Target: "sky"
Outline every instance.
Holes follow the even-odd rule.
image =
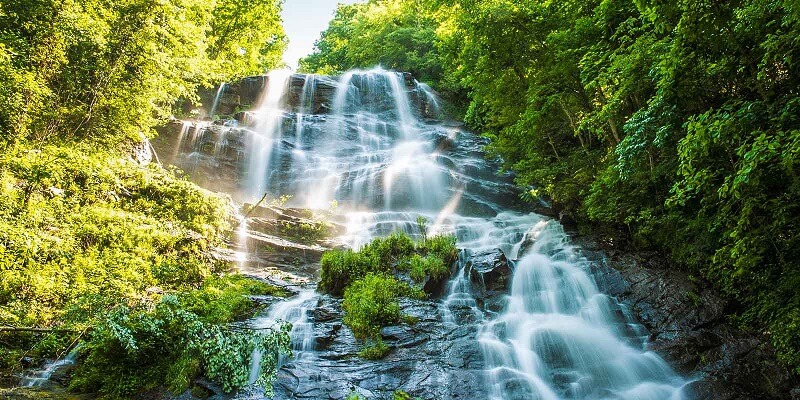
[[[333,17],[337,4],[342,3],[351,4],[359,0],[285,0],[282,14],[285,31],[289,39],[289,44],[283,58],[284,62],[292,68],[296,69],[298,60],[312,52],[314,43],[319,37],[321,32],[327,28],[329,22]]]

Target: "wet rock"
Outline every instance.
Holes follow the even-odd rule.
[[[468,262],[467,267],[470,268],[470,278],[474,285],[480,288],[485,292],[495,292],[499,291],[504,292],[509,289],[513,273],[513,270],[504,253],[500,249],[482,252],[471,255]]]
[[[563,210],[561,210],[558,214],[559,223],[563,226],[566,231],[575,231],[577,228],[577,223],[573,216],[571,212]]]
[[[416,324],[385,327],[381,332],[383,339],[393,350],[387,357],[379,361],[362,360],[356,356],[364,344],[355,339],[349,329],[341,324],[341,300],[327,295],[322,295],[312,313],[316,350],[309,358],[297,359],[286,365],[279,372],[275,387],[275,398],[318,399],[344,399],[352,390],[374,399],[389,398],[395,390],[403,390],[414,396],[447,400],[487,398],[483,382],[483,363],[479,344],[474,340],[477,327],[473,325],[445,326],[439,305],[435,302],[427,300],[402,299],[400,303],[402,312],[417,319]]]

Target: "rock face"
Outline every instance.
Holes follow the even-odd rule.
[[[622,252],[594,237],[578,237],[575,242],[583,248],[583,252],[593,263],[599,287],[604,291],[618,298],[633,311],[651,333],[649,347],[661,355],[680,372],[695,379],[687,388],[688,394],[698,400],[793,399],[800,383],[792,372],[779,364],[767,338],[762,335],[744,332],[730,325],[725,318],[725,302],[704,283],[691,280],[687,275],[674,268],[659,254],[651,253]]]
[[[242,111],[254,109],[261,103],[264,91],[270,81],[270,75],[243,78],[237,82],[223,84],[221,88],[208,89],[200,92],[200,103],[201,114],[209,117],[213,115],[226,116],[235,116]],[[319,115],[331,112],[338,86],[339,76],[327,76],[295,74],[288,79],[284,106],[288,111]],[[410,73],[402,73],[402,83],[407,91],[410,102],[414,110],[423,118],[438,118],[439,114],[438,106],[429,88],[416,81]],[[393,108],[394,104],[382,104],[388,100],[380,91],[366,100],[372,106],[383,106],[387,109]],[[365,92],[369,77],[357,77],[352,82],[355,88]],[[313,82],[309,86],[309,77],[313,77]],[[190,109],[199,105],[186,105]],[[306,95],[313,90],[313,96]]]
[[[384,341],[392,349],[387,357],[378,361],[369,361],[356,357],[362,346],[342,323],[341,300],[323,294],[312,314],[314,322],[315,352],[311,358],[301,358],[287,365],[279,371],[274,399],[344,399],[352,390],[372,399],[390,398],[394,390],[403,390],[414,396],[440,400],[486,398],[482,374],[483,363],[479,345],[476,340],[477,329],[475,325],[446,326],[442,321],[442,310],[435,301],[402,300],[401,307],[403,312],[418,319],[417,324],[385,327],[381,333]]]
[[[316,281],[319,269],[319,262],[324,251],[343,246],[332,238],[342,231],[342,227],[311,210],[270,206],[258,206],[253,209],[243,223],[239,225],[236,233],[225,248],[216,249],[216,257],[234,263],[242,273],[267,280],[280,286],[304,284]]]

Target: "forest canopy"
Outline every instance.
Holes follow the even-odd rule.
[[[699,278],[710,280],[730,301],[734,322],[770,335],[782,359],[800,372],[800,241],[800,92],[797,56],[800,52],[800,7],[797,2],[776,0],[667,2],[651,0],[531,1],[501,0],[371,0],[363,4],[341,5],[310,56],[300,62],[307,71],[328,73],[378,64],[413,72],[446,95],[453,104],[466,104],[462,111],[468,125],[491,139],[490,151],[500,156],[532,197],[550,198],[559,209],[575,215],[593,227],[612,227],[629,233],[636,248],[655,248],[671,254],[676,263]]]
[[[152,137],[151,128],[169,116],[177,98],[193,99],[197,86],[209,86],[238,77],[262,73],[267,69],[279,66],[286,42],[279,13],[281,3],[277,0],[169,0],[165,1],[145,0],[104,1],[98,0],[61,1],[47,0],[3,0],[0,4],[0,108],[0,146],[22,140],[46,141],[50,139],[93,139],[118,142],[127,138],[140,139],[142,134]]]

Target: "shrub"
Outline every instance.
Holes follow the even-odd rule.
[[[415,322],[414,318],[402,315],[398,301],[402,297],[422,298],[426,295],[420,288],[412,286],[393,277],[390,273],[399,271],[408,272],[412,280],[417,283],[424,282],[427,277],[438,279],[445,277],[450,271],[450,265],[457,256],[454,236],[435,236],[416,244],[404,233],[394,233],[388,237],[375,239],[358,251],[346,250],[334,250],[324,253],[321,263],[322,267],[319,289],[334,295],[344,295],[343,307],[345,312],[344,322],[353,332],[356,338],[373,340],[373,344],[363,349],[359,354],[362,358],[373,359],[382,358],[388,351],[388,347],[380,339],[380,331],[382,327],[394,324]]]
[[[429,256],[433,256],[442,260],[445,265],[449,265],[457,259],[458,255],[458,251],[456,245],[456,237],[449,235],[437,235],[429,238],[418,244],[417,249],[421,253]]]
[[[323,291],[340,297],[344,292],[345,288],[352,282],[364,276],[368,273],[377,271],[377,266],[379,265],[371,255],[364,252],[357,252],[349,250],[332,250],[324,253],[321,260],[321,275],[318,288]]]
[[[353,332],[357,339],[376,338],[380,333],[380,329],[385,326],[401,322],[401,315],[398,298],[411,292],[410,286],[390,276],[370,273],[363,278],[352,283],[345,291],[343,305],[346,314],[343,321]]]
[[[156,166],[144,167],[110,154],[75,148],[46,147],[40,151],[19,149],[0,157],[0,293],[0,323],[18,326],[49,326],[70,323],[81,324],[115,301],[123,302],[141,297],[149,287],[161,290],[194,289],[207,277],[228,267],[209,256],[208,248],[221,242],[228,225],[229,200],[201,189]]]
[[[182,308],[199,316],[204,322],[222,324],[244,319],[255,315],[255,305],[249,296],[258,295],[270,295],[284,297],[288,294],[283,289],[237,274],[223,277],[211,277],[205,281],[201,289],[184,293],[180,296],[180,300]]]
[[[429,276],[434,279],[440,279],[449,273],[450,269],[441,258],[431,255],[423,257],[416,254],[409,259],[410,271],[410,276],[415,282],[419,283],[423,282],[425,278]]]
[[[452,236],[441,235],[432,237],[415,244],[407,234],[396,232],[384,238],[377,238],[358,251],[346,250],[334,250],[326,252],[323,256],[321,262],[321,277],[318,288],[322,291],[338,296],[342,295],[345,289],[353,282],[365,276],[369,273],[390,273],[394,269],[411,272],[413,281],[420,282],[424,281],[426,276],[431,276],[438,279],[446,276],[450,270],[450,266],[457,258],[456,238]]]
[[[168,295],[153,304],[143,303],[133,308],[119,306],[106,313],[90,333],[81,350],[82,361],[76,370],[71,388],[86,391],[95,391],[112,398],[127,397],[143,390],[164,385],[174,393],[186,390],[194,378],[202,372],[209,378],[219,383],[226,392],[248,384],[252,353],[256,348],[262,351],[262,370],[266,374],[259,379],[267,390],[271,390],[270,382],[276,368],[278,353],[290,353],[289,325],[266,331],[233,330],[215,322],[230,322],[229,319],[214,321],[220,313],[216,310],[207,315],[187,311],[178,296]],[[193,299],[203,296],[194,293],[186,298]],[[217,308],[226,308],[226,303],[218,303]],[[197,291],[208,291],[208,287]]]
[[[81,333],[84,341],[72,388],[99,392],[109,397],[126,397],[155,386],[167,386],[176,391],[184,388],[201,372],[228,390],[246,383],[251,350],[262,347],[270,356],[263,357],[262,382],[266,385],[275,368],[271,356],[289,344],[286,331],[255,333],[230,329],[228,323],[252,315],[255,304],[246,296],[256,294],[281,294],[277,288],[239,276],[218,277],[231,266],[211,257],[209,250],[222,242],[229,228],[230,199],[204,190],[155,165],[143,167],[116,154],[73,145],[61,147],[47,145],[38,151],[16,147],[0,156],[0,325],[50,328]],[[63,353],[80,333],[54,335],[2,333],[0,339],[0,364],[17,365],[22,350],[33,349],[27,356],[53,357]]]
[[[404,391],[400,390],[396,390],[393,394],[392,400],[422,400],[418,397],[416,397],[412,398],[410,394]]]
[[[372,255],[377,261],[380,267],[384,270],[389,270],[392,264],[398,261],[408,257],[413,254],[415,248],[415,244],[409,236],[401,232],[396,232],[384,238],[377,238],[365,246],[360,252]]]

